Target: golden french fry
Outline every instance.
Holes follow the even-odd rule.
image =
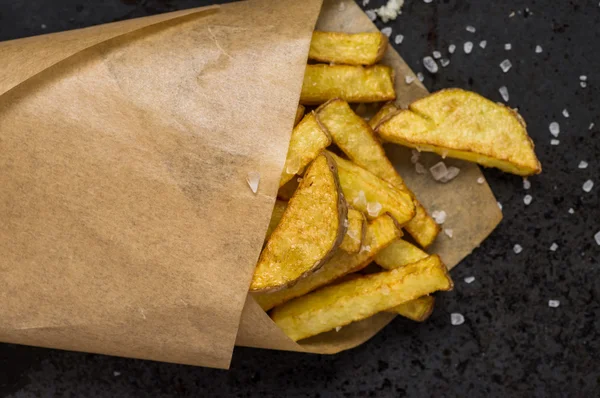
[[[322,153],[312,162],[294,195],[290,200],[280,222],[271,235],[259,258],[250,287],[250,291],[265,291],[281,289],[292,285],[302,278],[317,270],[329,260],[341,243],[346,231],[347,206],[340,189],[335,162],[327,153]]]
[[[402,235],[401,231],[397,228],[393,219],[387,215],[383,215],[370,222],[367,226],[364,239],[363,249],[357,253],[351,254],[339,249],[330,260],[317,271],[303,279],[299,280],[295,285],[280,291],[252,294],[259,305],[266,311],[276,306],[321,287],[329,284],[341,277],[360,270],[368,265],[373,259],[377,252],[385,247]]]
[[[328,133],[321,126],[315,116],[314,111],[305,116],[293,130],[291,137],[286,159],[280,182],[280,188],[288,182],[297,174],[301,174],[306,166],[328,146],[331,144],[331,139]]]
[[[404,240],[398,239],[377,254],[375,258],[376,263],[383,268],[389,270],[401,267],[421,260],[429,256],[428,254],[419,248]]]
[[[321,62],[329,63],[353,65],[372,65],[380,61],[384,54],[387,47],[388,41],[386,36],[379,32],[373,33],[361,33],[351,34],[339,32],[328,32],[314,31],[309,50],[309,59]]]
[[[313,64],[315,65],[307,65],[302,88],[300,102],[306,105],[314,105],[323,103],[333,98],[342,98],[349,102],[376,102],[392,100],[396,97],[393,80],[393,69],[383,65],[376,65],[368,67],[343,65]]]
[[[364,237],[366,220],[364,214],[357,210],[349,208],[348,211],[348,227],[340,248],[348,253],[356,253],[360,250],[362,241]]]
[[[328,131],[334,142],[346,155],[350,160],[384,180],[411,194],[415,203],[415,217],[404,228],[410,233],[421,246],[426,247],[433,243],[440,229],[438,225],[427,213],[421,204],[415,199],[414,195],[406,186],[403,180],[388,159],[383,148],[368,124],[352,110],[346,101],[339,99],[332,99],[317,109],[316,114],[318,120]]]
[[[305,112],[305,108],[303,105],[299,104],[297,108],[294,125],[294,127],[301,121],[304,116]]]
[[[368,122],[371,128],[375,130],[379,123],[386,118],[391,114],[399,110],[398,108],[392,100],[383,105],[375,115]]]
[[[377,132],[382,139],[424,151],[433,152],[446,156],[475,162],[487,167],[495,167],[510,173],[524,176],[541,173],[541,165],[535,154],[533,143],[527,133],[525,123],[518,113],[503,105],[494,103],[477,94],[459,89],[447,89],[430,95],[411,104],[408,110],[401,110],[377,126]]]
[[[329,152],[334,159],[338,166],[338,173],[342,190],[349,204],[366,215],[368,219],[373,219],[381,214],[388,213],[395,219],[399,226],[403,226],[411,220],[415,214],[415,207],[411,195],[406,191],[394,186],[378,177],[372,173],[349,161]]]
[[[439,290],[452,290],[453,284],[446,267],[436,254],[425,259],[402,268],[364,276],[320,289],[274,308],[271,314],[273,321],[292,339],[296,341],[361,320],[378,313]]]
[[[406,302],[390,309],[386,310],[386,312],[393,312],[405,317],[414,321],[421,322],[427,319],[431,314],[433,310],[435,302],[435,298],[432,296],[424,296],[419,298]]]
[[[265,240],[268,240],[275,229],[279,223],[287,206],[287,202],[280,200],[276,200],[272,213],[272,214],[267,231],[266,235]]]

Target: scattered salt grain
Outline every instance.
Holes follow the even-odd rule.
[[[371,247],[368,245],[364,245],[363,247],[362,245],[360,251],[363,252],[371,252]]]
[[[535,53],[541,53],[543,50],[541,46],[540,45],[536,45],[535,49]]]
[[[517,254],[521,253],[523,249],[521,245],[517,244],[515,244],[513,248],[514,253]]]
[[[369,202],[367,205],[367,211],[370,217],[375,217],[379,216],[380,212],[381,212],[382,206],[379,202]]]
[[[549,130],[551,134],[555,137],[559,137],[558,136],[560,132],[560,127],[558,123],[556,122],[551,122],[549,126]]]
[[[248,173],[246,180],[249,186],[253,193],[257,193],[260,180],[260,174],[257,172],[252,171]]]
[[[381,33],[382,33],[388,37],[390,37],[392,33],[392,28],[390,27],[385,27],[381,29]]]
[[[512,49],[512,47],[511,43],[508,43],[504,44],[504,49],[507,50],[507,51]]]
[[[419,81],[423,82],[424,80],[424,76],[422,72],[418,72],[417,75],[417,79],[418,77]]]
[[[401,44],[403,42],[404,36],[401,34],[397,34],[399,35],[396,35],[394,40],[395,44]]]
[[[531,183],[527,178],[523,178],[523,188],[526,190],[530,189],[531,185]]]
[[[579,79],[582,81],[587,81],[587,76],[585,75],[580,75]]]
[[[556,308],[560,306],[560,301],[558,300],[549,300],[548,302],[548,306],[552,308]]]
[[[500,210],[504,209],[503,208],[502,204],[498,201],[497,200],[497,204]]]
[[[554,242],[553,242],[550,247],[549,249],[554,252],[555,251],[558,249],[558,245]]]
[[[560,141],[556,139],[552,139],[550,142],[551,145],[556,146],[560,144]]]
[[[415,164],[415,169],[417,174],[424,174],[426,173],[426,169],[424,165],[418,162],[416,163]]]
[[[499,88],[499,91],[504,101],[507,102],[509,101],[509,95],[508,90],[506,86],[503,86]]]
[[[574,214],[575,212],[573,208],[569,208],[568,212],[570,213],[568,214]]]
[[[447,168],[447,172],[445,176],[440,179],[441,182],[446,183],[452,180],[457,177],[460,172],[460,169],[456,167],[452,166]]]
[[[479,184],[483,184],[485,182],[485,178],[483,177],[478,177],[477,182]]]
[[[437,64],[431,56],[427,56],[423,58],[423,64],[427,70],[431,73],[437,73],[438,69],[438,65]]]
[[[480,40],[479,46],[483,49],[485,49],[487,45],[487,41],[486,40],[482,40],[481,42]]]
[[[414,149],[411,149],[411,163],[415,164],[419,161],[421,154],[418,150]]]
[[[338,332],[342,329],[342,326],[337,326],[336,328],[335,326],[335,331]]]
[[[469,41],[468,41],[463,44],[463,49],[465,53],[466,54],[470,54],[473,48],[473,43]]]
[[[441,66],[444,67],[448,66],[450,62],[450,60],[446,58],[442,58],[440,61]]]
[[[117,377],[121,375],[121,372],[117,371],[113,371],[113,376]]]
[[[444,233],[450,238],[454,237],[453,236],[453,230],[451,229],[444,229]]]
[[[447,217],[447,213],[443,210],[438,211],[436,210],[434,211],[433,211],[431,215],[433,219],[434,219],[436,223],[441,225],[442,224],[446,221]]]
[[[375,21],[377,17],[377,12],[376,14],[375,10],[366,10],[365,12],[367,16],[368,16],[371,21]]]
[[[581,160],[578,166],[579,169],[586,169],[588,166],[588,162],[582,160],[582,162]]]
[[[583,88],[587,87],[587,83],[585,81],[581,81],[580,84],[581,87]]]
[[[471,32],[469,33],[474,33],[476,32],[476,28],[472,26],[468,25],[467,27],[466,25],[466,31]]]
[[[357,231],[350,229],[348,229],[346,233],[353,241],[360,241],[359,233]]]
[[[570,116],[568,111],[565,107],[565,109],[563,109],[562,114],[565,118],[569,118],[569,116]]]
[[[429,169],[431,174],[436,181],[439,181],[447,175],[448,171],[448,170],[444,162],[439,162],[433,166]]]
[[[441,52],[437,51],[433,51],[432,54],[435,59],[440,59],[442,55],[441,56]]]
[[[448,48],[448,52],[451,54],[455,52],[456,46],[454,44],[450,44]]]
[[[592,180],[588,180],[583,184],[582,189],[587,193],[589,193],[592,189],[594,185],[593,181]]]
[[[410,84],[414,82],[415,78],[415,77],[407,75],[406,77],[405,75],[405,82],[406,84]]]
[[[514,11],[511,11],[510,15],[509,13],[509,18],[510,18],[514,17],[515,13]]]
[[[528,194],[529,195],[525,195],[523,199],[525,205],[529,205],[532,201],[532,196]]]
[[[404,0],[388,0],[386,4],[376,9],[376,13],[381,19],[383,23],[387,23],[388,21],[395,20],[397,16],[401,14],[401,9],[404,3]]]
[[[505,74],[507,72],[511,69],[512,65],[511,62],[507,59],[504,59],[499,65],[502,70]]]
[[[464,280],[467,284],[469,284],[475,281],[475,277],[471,276],[467,276],[469,277],[465,277]]]
[[[424,2],[424,3],[428,4],[432,2],[434,0],[423,0]]]
[[[387,296],[388,295],[390,294],[390,290],[389,286],[384,284],[385,285],[382,285],[380,290],[382,294]]]
[[[363,7],[369,4],[370,0],[363,0],[362,4],[363,6]]]
[[[591,123],[590,124],[588,128],[588,130],[592,130],[593,129],[595,124],[593,122]]]
[[[45,24],[41,24],[41,29],[46,29],[47,27],[47,25]]]
[[[600,245],[600,231],[598,231],[594,236],[594,238],[597,244]]]
[[[461,325],[464,323],[465,319],[463,315],[459,313],[452,313],[451,316],[451,324],[455,326]]]
[[[357,205],[357,207],[362,208],[363,208],[368,205],[364,190],[362,190],[358,192],[358,196],[353,200],[353,204]]]

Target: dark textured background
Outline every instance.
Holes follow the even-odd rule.
[[[415,71],[422,70],[421,58],[439,48],[446,56],[449,43],[458,44],[449,66],[435,75],[426,74],[425,85],[431,90],[455,86],[473,90],[500,102],[499,86],[508,86],[511,106],[518,107],[527,121],[545,172],[531,179],[532,205],[524,206],[521,178],[488,169],[484,172],[504,210],[505,219],[487,241],[452,272],[457,285],[453,292],[441,295],[431,320],[421,325],[398,318],[369,342],[356,349],[330,357],[242,348],[236,349],[230,371],[224,371],[19,346],[0,344],[0,396],[68,396],[87,397],[180,396],[427,396],[596,397],[600,395],[600,248],[592,238],[600,228],[600,150],[599,79],[600,8],[597,1],[514,0],[502,2],[487,0],[435,0],[429,5],[420,0],[406,0],[403,15],[388,25],[406,37],[398,49]],[[80,0],[0,0],[0,41],[204,5],[209,1],[109,0],[87,2]],[[560,145],[551,147],[548,126],[553,119],[561,123]],[[460,326],[450,325],[450,312],[464,313],[467,322]],[[504,75],[498,65],[505,58],[512,60],[513,68]],[[464,54],[461,45],[469,39],[476,43],[471,55]],[[592,192],[584,193],[581,186],[586,179],[597,180]],[[588,88],[580,88],[579,75],[588,75]],[[548,308],[548,299],[559,299],[560,308]],[[512,248],[517,242],[525,248],[520,255],[514,254]],[[588,160],[589,168],[580,171],[577,166],[580,160]],[[465,284],[464,276],[476,276],[475,283]],[[560,245],[556,253],[548,250],[553,241]],[[477,45],[483,38],[489,43],[484,51]],[[465,25],[475,25],[477,33],[466,32]],[[544,48],[540,55],[533,51],[538,43]],[[512,43],[513,49],[505,52],[503,43]],[[562,108],[567,108],[571,118],[561,116]],[[372,0],[367,9],[385,2]],[[599,126],[588,130],[591,121]]]

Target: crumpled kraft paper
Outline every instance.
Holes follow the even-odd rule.
[[[0,341],[223,368],[228,367],[234,344],[286,350],[332,353],[358,345],[372,336],[393,318],[386,313],[298,344],[288,339],[246,293],[268,223],[288,145],[312,29],[319,12],[320,0],[302,1],[252,0],[245,2],[178,12],[73,31],[0,43],[0,305]],[[413,174],[404,149],[394,148],[389,153],[410,186],[429,209],[445,209],[456,238],[449,242],[440,237],[433,249],[452,267],[482,241],[502,216],[487,185],[473,183],[481,175],[477,166],[458,162],[462,174],[448,186],[437,184]],[[376,29],[353,1],[326,1],[318,23],[321,29],[355,31]],[[393,50],[384,61],[396,67],[400,105],[426,94],[421,85],[403,86],[401,76],[411,72]],[[250,171],[261,173],[259,192],[253,195],[244,180]]]

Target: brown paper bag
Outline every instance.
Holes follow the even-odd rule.
[[[319,0],[302,1],[252,0],[246,2],[184,11],[50,35],[0,43],[0,289],[0,341],[223,368],[228,367],[234,344],[277,349],[331,353],[361,344],[393,318],[387,313],[296,345],[285,336],[246,293],[269,220],[295,114],[311,34],[321,5]],[[410,186],[429,209],[445,209],[455,237],[452,241],[440,238],[433,249],[452,267],[482,241],[502,217],[488,186],[474,183],[481,174],[476,166],[457,162],[463,171],[448,187],[413,174],[404,150],[395,148],[389,152]],[[355,3],[348,1],[325,3],[319,22],[321,29],[356,31],[376,29]],[[401,76],[411,72],[393,50],[385,60],[397,70],[399,103],[404,104],[427,93],[420,85],[404,86]],[[253,195],[244,180],[250,171],[261,173],[259,192]]]

